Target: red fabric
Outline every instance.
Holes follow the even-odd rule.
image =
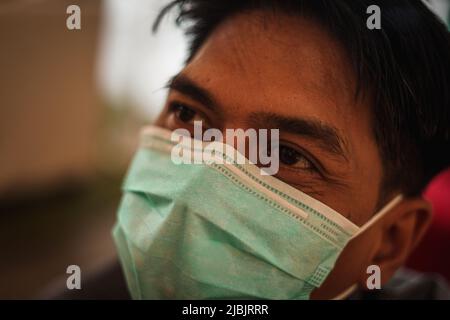
[[[407,266],[413,269],[424,272],[434,272],[439,273],[443,276],[450,282],[450,168],[434,179],[427,189],[424,195],[432,204],[434,214],[432,224],[424,238],[415,250],[407,262]]]

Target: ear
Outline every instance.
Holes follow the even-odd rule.
[[[373,249],[371,263],[380,267],[381,273],[381,283],[383,284],[388,281],[399,267],[401,267],[409,255],[422,238],[430,224],[432,216],[431,204],[421,197],[414,198],[406,198],[395,207],[390,214],[386,215],[386,219],[381,219],[379,233],[376,241],[377,245]]]

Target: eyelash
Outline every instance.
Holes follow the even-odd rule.
[[[284,148],[288,148],[289,150],[294,152],[294,156],[300,158],[296,163],[300,162],[303,158],[308,164],[308,168],[296,168],[292,165],[284,165],[284,166],[287,170],[294,171],[307,171],[313,174],[318,174],[322,175],[320,168],[319,170],[319,166],[318,163],[317,165],[315,160],[312,160],[313,157],[306,151],[301,148],[296,146],[292,146],[291,143],[287,142],[280,141],[280,150],[282,147]],[[279,150],[279,157],[281,158],[282,156],[282,152],[283,151]],[[281,159],[280,160],[281,163]]]
[[[299,171],[297,170],[307,171],[313,173],[317,173],[322,174],[318,167],[308,154],[309,153],[303,150],[299,151],[298,148],[289,145],[289,143],[283,143],[280,141],[279,149],[284,148],[288,148],[291,152],[293,151],[295,157],[300,159],[292,165],[283,165],[286,169],[293,171]],[[174,101],[169,103],[168,109],[170,113],[174,115],[177,119],[179,121],[185,124],[189,123],[196,115],[201,114],[192,107],[184,103]],[[300,169],[294,167],[295,164],[301,161],[302,158],[307,161],[309,167]],[[187,120],[183,120],[181,115],[176,112],[190,112],[189,116],[193,118]],[[280,157],[281,159],[281,152]]]
[[[169,112],[174,114],[180,122],[187,123],[192,120],[183,120],[180,116],[175,113],[180,112],[191,112],[193,118],[197,115],[201,114],[193,108],[184,103],[174,101],[169,104]]]

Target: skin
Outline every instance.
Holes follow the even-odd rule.
[[[294,132],[289,128],[280,127],[280,142],[291,157],[280,164],[280,170],[276,177],[331,207],[360,227],[369,220],[377,210],[383,174],[382,160],[374,138],[371,122],[371,101],[369,93],[355,100],[356,81],[349,60],[341,45],[316,23],[305,18],[287,16],[283,13],[252,11],[231,17],[216,28],[199,50],[171,84],[166,104],[156,123],[160,126],[170,129],[183,128],[192,129],[193,120],[202,120],[207,127],[221,129],[276,128],[281,123],[272,123],[274,118],[284,118],[291,121],[314,122],[321,128],[329,127],[335,132],[334,141],[318,136],[312,136],[306,132]],[[370,228],[348,244],[339,258],[334,269],[321,287],[312,293],[312,299],[328,299],[334,297],[356,282],[364,290],[368,276],[366,267],[373,264],[380,266],[383,286],[402,264],[426,230],[431,216],[430,206],[423,198],[406,198],[379,220]],[[208,99],[192,92],[191,86],[201,89]],[[386,202],[401,192],[394,190]],[[328,147],[337,141],[338,146],[333,151]]]

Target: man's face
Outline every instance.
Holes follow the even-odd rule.
[[[376,210],[382,176],[382,165],[371,127],[371,107],[368,99],[355,99],[356,83],[351,64],[342,47],[316,23],[306,19],[259,12],[238,15],[227,20],[214,31],[193,58],[172,82],[166,105],[156,124],[170,129],[183,128],[192,129],[194,121],[202,120],[205,127],[223,130],[230,128],[280,129],[280,168],[276,177],[331,207],[359,226],[368,221]],[[314,292],[313,298],[329,298],[358,280],[359,275],[365,272],[372,244],[370,232],[350,243],[338,261],[336,267],[323,286]]]

